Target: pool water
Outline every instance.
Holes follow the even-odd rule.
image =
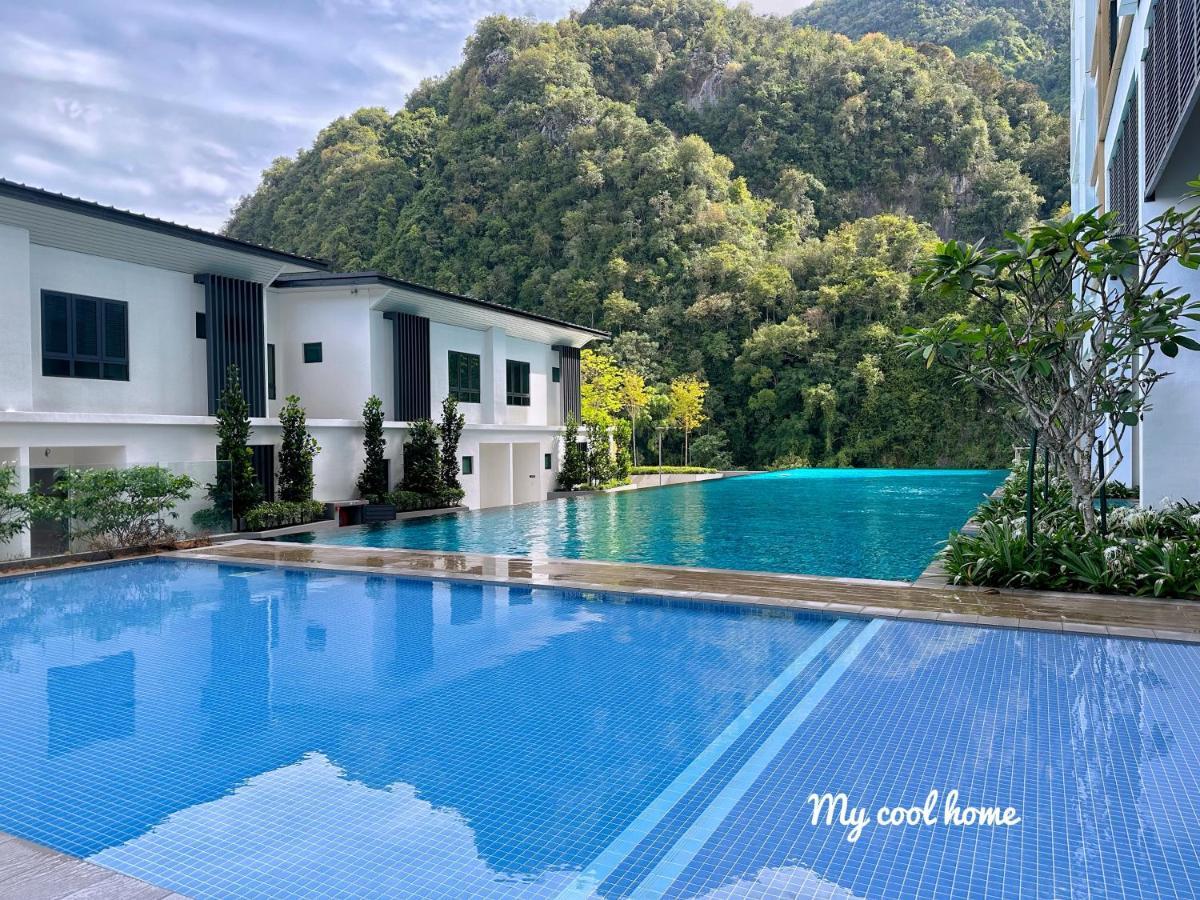
[[[961,527],[984,497],[1003,481],[1005,471],[927,470],[800,469],[700,482],[659,489],[627,491],[413,520],[290,538],[325,543],[615,561],[867,578],[913,580],[921,574],[949,533]]]
[[[890,620],[842,619],[567,591],[158,560],[0,581],[0,828],[197,898],[280,896],[493,897],[1152,897],[1193,895],[1200,880],[1200,646]],[[1009,826],[868,825],[853,843],[846,826],[811,821],[810,793],[844,792],[853,806],[920,805],[931,791],[959,791],[961,805],[1013,806],[1021,822]]]

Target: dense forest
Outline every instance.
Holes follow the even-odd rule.
[[[373,268],[446,289],[609,329],[616,335],[605,351],[655,385],[688,373],[708,381],[708,446],[728,446],[737,464],[761,466],[783,461],[841,465],[974,465],[1007,461],[1006,438],[979,396],[904,358],[894,339],[901,328],[955,311],[926,305],[910,291],[909,268],[940,235],[989,240],[1060,207],[1066,192],[1066,124],[1032,86],[975,52],[961,58],[945,47],[906,43],[876,33],[855,39],[708,0],[595,0],[585,11],[553,24],[493,17],[480,21],[457,68],[414,91],[401,111],[367,108],[329,124],[310,149],[272,163],[256,192],[240,202],[226,230],[233,236],[329,259],[342,269]],[[871,4],[829,0],[850,10]]]

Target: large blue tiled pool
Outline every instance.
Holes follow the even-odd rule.
[[[665,489],[629,491],[430,518],[289,538],[323,543],[602,560],[850,577],[913,580],[924,570],[950,532],[961,527],[981,500],[1004,480],[1004,471],[934,470],[799,469],[681,485]]]
[[[1193,896],[1200,882],[1200,646],[907,622],[830,618],[549,590],[159,560],[0,581],[0,828],[198,898],[336,896],[415,897],[1149,897]],[[810,793],[844,792],[851,807],[919,806],[938,790],[932,822],[853,828],[811,819]],[[1019,824],[946,824],[943,801],[951,790],[965,806],[1012,807]]]

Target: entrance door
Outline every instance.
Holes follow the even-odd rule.
[[[542,464],[542,455],[540,445],[536,443],[513,443],[512,448],[512,465],[513,503],[518,504],[539,501],[545,499],[544,489],[541,482]]]
[[[69,548],[69,523],[62,519],[34,518],[30,522],[30,551],[32,557],[49,556],[67,552]],[[60,468],[31,468],[30,473],[30,487],[45,497],[53,495],[58,492],[55,485]]]

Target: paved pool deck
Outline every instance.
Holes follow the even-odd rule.
[[[746,604],[876,618],[906,618],[961,624],[1042,630],[1130,638],[1200,642],[1200,602],[947,586],[940,584],[853,579],[681,567],[401,549],[386,549],[246,540],[166,554],[175,558],[309,568],[414,577],[474,580],[491,583],[568,588]]]
[[[27,900],[66,900],[186,900],[184,896],[84,860],[0,832],[0,897]]]

